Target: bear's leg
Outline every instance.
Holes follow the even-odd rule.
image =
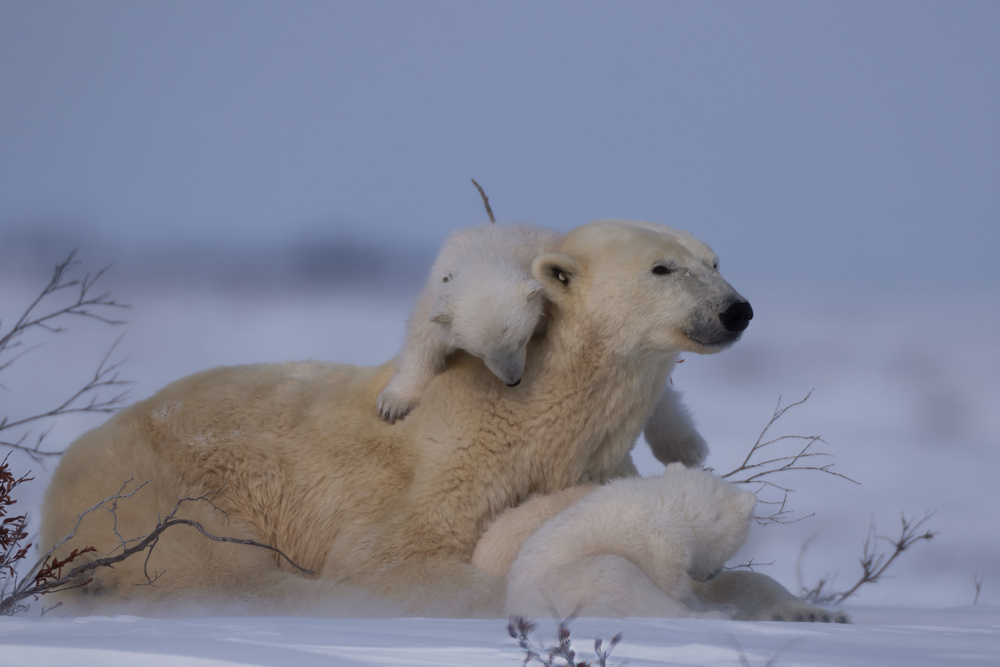
[[[700,467],[708,456],[708,446],[704,439],[697,431],[688,411],[681,401],[680,394],[669,386],[665,385],[660,397],[644,429],[644,437],[656,458],[665,465],[677,461],[688,467]]]
[[[733,618],[737,620],[825,622],[851,623],[850,618],[841,611],[828,611],[802,601],[772,578],[760,573],[745,571],[724,571],[710,581],[704,583],[692,581],[693,592],[702,605],[710,608],[720,606],[732,608]]]

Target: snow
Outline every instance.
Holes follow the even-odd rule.
[[[750,665],[762,665],[775,656],[777,665],[994,665],[1000,658],[1000,611],[995,583],[1000,580],[1000,535],[994,526],[1000,498],[994,478],[1000,466],[997,377],[1000,373],[1000,300],[992,296],[967,302],[955,295],[935,299],[882,295],[748,294],[757,313],[743,340],[732,349],[710,357],[687,356],[674,376],[712,449],[708,463],[721,472],[735,467],[772,414],[780,395],[784,405],[815,389],[812,397],[777,424],[775,434],[820,434],[830,443],[835,469],[861,482],[861,486],[813,472],[789,479],[796,524],[757,526],[737,562],[775,563],[758,568],[794,590],[830,573],[841,590],[856,580],[861,547],[872,520],[885,535],[894,533],[900,512],[917,517],[936,511],[926,526],[941,533],[903,554],[882,582],[865,586],[843,606],[856,623],[850,626],[759,623],[681,619],[575,619],[570,625],[581,658],[589,654],[593,639],[625,633],[612,658],[634,665],[739,665],[739,645]],[[278,617],[161,618],[113,617],[58,618],[58,610],[38,618],[38,602],[30,613],[0,620],[0,665],[314,665],[517,665],[524,656],[506,633],[504,620],[282,618]],[[221,281],[144,283],[130,268],[119,268],[102,279],[119,301],[133,304],[115,357],[127,357],[122,376],[133,380],[132,398],[142,398],[175,378],[213,365],[312,358],[375,364],[395,353],[417,282],[395,291],[361,290],[355,285],[304,285],[249,291]],[[85,379],[117,334],[105,326],[73,321],[70,332],[53,337],[5,371],[4,413],[21,414],[63,395],[70,378]],[[5,314],[23,306],[46,277],[45,266],[32,272],[0,275],[0,302]],[[34,520],[52,463],[44,467],[13,454],[14,470],[30,470],[37,480],[21,487],[20,505]],[[59,448],[103,419],[66,418],[58,422],[45,444]],[[656,473],[658,465],[639,442],[634,457],[644,474]],[[554,624],[542,620],[534,637],[545,642],[555,638]],[[974,606],[974,576],[982,577],[982,590]],[[956,321],[961,323],[960,344],[953,344]]]
[[[99,667],[178,665],[204,667],[281,665],[402,666],[450,667],[519,665],[525,655],[507,635],[505,620],[409,619],[225,618],[155,619],[122,616],[67,619],[7,619],[0,624],[0,666],[94,665]],[[602,637],[606,645],[613,633],[624,632],[623,641],[613,650],[610,663],[626,662],[634,667],[660,665],[723,666],[740,664],[740,654],[752,665],[763,665],[772,658],[777,665],[905,665],[912,667],[995,665],[1000,654],[1000,608],[983,606],[909,614],[902,610],[906,623],[898,622],[901,609],[858,609],[855,625],[815,625],[676,619],[575,619],[569,627],[578,659],[592,659],[593,638]],[[554,622],[541,622],[531,637],[550,644],[555,635]]]

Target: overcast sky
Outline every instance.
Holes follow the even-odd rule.
[[[453,229],[486,220],[470,176],[484,184],[500,221],[527,221],[564,230],[599,217],[640,217],[692,230],[720,252],[725,275],[742,285],[885,291],[1000,291],[1000,3],[991,1],[811,2],[241,2],[60,2],[0,0],[0,224],[7,232],[49,225],[70,234],[85,231],[129,244],[262,246],[352,237],[430,251]]]

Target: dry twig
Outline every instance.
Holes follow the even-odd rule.
[[[896,559],[901,554],[919,541],[932,539],[937,533],[929,530],[920,531],[923,524],[932,517],[932,512],[916,522],[902,514],[900,535],[895,539],[877,534],[874,522],[870,527],[866,537],[860,562],[862,569],[862,573],[857,582],[848,589],[840,592],[831,590],[831,578],[823,577],[812,589],[803,589],[801,596],[803,600],[818,604],[839,604],[851,596],[864,584],[877,582]],[[878,549],[878,540],[884,540],[892,546],[892,552],[887,554]]]
[[[977,575],[973,572],[973,577],[975,589],[974,601],[973,602],[974,605],[978,604],[978,602],[982,588],[984,577],[984,575]]]
[[[471,179],[472,183],[476,186],[482,198],[485,207],[489,217],[491,223],[496,224],[496,220],[490,205],[489,200],[485,193],[483,189],[478,183],[475,179]]]
[[[193,528],[210,540],[246,545],[270,550],[303,573],[312,576],[314,572],[302,568],[283,552],[275,547],[254,540],[213,535],[198,522],[176,516],[183,503],[190,502],[206,502],[216,509],[208,497],[214,494],[179,499],[170,513],[158,522],[148,534],[137,538],[125,539],[117,531],[117,510],[119,501],[130,498],[150,481],[143,482],[127,493],[125,489],[134,481],[130,479],[123,484],[118,493],[108,497],[81,513],[73,529],[34,564],[20,581],[15,580],[9,594],[5,583],[0,601],[0,616],[13,614],[25,609],[24,600],[53,592],[63,591],[87,585],[92,580],[91,573],[100,567],[111,567],[141,552],[148,552],[144,568],[146,582],[138,585],[152,585],[163,573],[149,574],[147,569],[149,556],[164,532],[173,526],[184,525]],[[106,511],[112,514],[114,521],[113,531],[121,543],[121,549],[77,565],[64,574],[63,569],[85,554],[97,552],[93,546],[72,550],[64,559],[58,559],[54,554],[59,547],[74,538],[83,520],[90,514],[99,511]]]
[[[766,488],[775,489],[780,495],[778,500],[757,499],[761,504],[776,506],[775,510],[766,516],[754,516],[757,523],[790,523],[806,517],[792,519],[787,505],[789,494],[794,491],[790,488],[772,480],[772,476],[793,471],[819,471],[858,484],[855,480],[831,469],[834,464],[811,465],[811,460],[817,457],[831,457],[830,452],[813,450],[815,445],[830,446],[819,436],[783,435],[765,440],[772,427],[791,409],[805,403],[811,396],[811,390],[803,399],[783,407],[780,398],[771,418],[740,465],[731,471],[720,476],[736,484],[760,484],[759,492]],[[804,443],[791,453],[765,458],[775,445],[790,441]]]

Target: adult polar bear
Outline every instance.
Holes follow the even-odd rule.
[[[582,482],[637,474],[628,455],[679,352],[712,353],[734,343],[752,315],[748,304],[716,271],[707,247],[685,234],[651,223],[600,221],[570,231],[557,253],[544,253],[533,263],[533,274],[544,284],[551,311],[547,335],[531,342],[523,382],[513,389],[502,386],[479,360],[459,353],[426,388],[420,409],[402,423],[387,425],[371,406],[393,373],[393,363],[369,368],[316,362],[219,368],[183,378],[73,442],[55,473],[43,506],[42,545],[51,546],[75,529],[75,537],[57,547],[57,556],[89,544],[100,554],[119,552],[127,541],[145,534],[183,498],[211,498],[181,503],[177,516],[197,521],[210,533],[270,543],[316,577],[303,577],[270,551],[211,540],[179,526],[164,533],[146,561],[136,557],[95,572],[93,582],[66,594],[76,603],[183,600],[249,600],[270,611],[292,611],[319,604],[336,614],[336,601],[369,594],[393,601],[392,613],[475,615],[502,614],[504,581],[468,564],[477,540],[494,517],[532,495],[557,492]],[[714,602],[767,604],[774,598],[771,583],[730,594],[731,588],[706,591],[703,597]],[[80,513],[119,491],[127,480],[150,480],[131,497],[118,502],[116,512],[92,512],[77,526]],[[156,574],[155,586],[135,586]],[[709,253],[691,253],[692,243]]]

